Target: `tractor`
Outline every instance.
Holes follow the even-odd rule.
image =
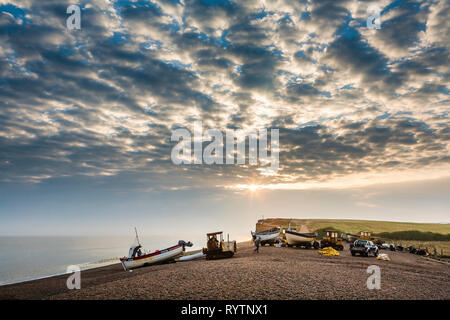
[[[236,241],[229,241],[229,239],[225,242],[223,239],[223,232],[216,232],[212,233],[207,233],[207,248],[203,248],[203,254],[205,254],[207,260],[212,260],[226,258],[231,258],[237,250]]]
[[[360,236],[359,238],[363,240],[371,240],[371,235],[373,234],[369,231],[361,231]]]
[[[339,251],[342,251],[344,248],[343,244],[343,240],[342,238],[338,236],[338,231],[334,230],[325,230],[325,237],[320,241],[321,243],[321,248],[330,247]]]
[[[361,231],[360,236],[359,238],[363,240],[367,240],[371,241],[380,248],[383,246],[381,245],[385,242],[383,240],[374,236],[372,236],[372,232],[368,231]]]

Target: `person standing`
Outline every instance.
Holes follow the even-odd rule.
[[[255,242],[255,248],[254,250],[257,254],[259,252],[260,238],[258,235],[255,239],[254,244]]]

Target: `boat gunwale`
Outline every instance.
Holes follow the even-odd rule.
[[[162,250],[158,250],[152,253],[144,255],[138,257],[130,258],[126,257],[120,258],[120,261],[135,261],[155,256],[166,253],[167,252],[172,251],[184,245],[178,244],[176,245]]]
[[[306,238],[316,238],[318,236],[317,233],[313,232],[315,233],[300,233],[290,230],[285,230],[285,233],[287,233],[298,236]]]
[[[278,228],[274,228],[266,230],[255,232],[251,231],[252,235],[270,235],[278,233],[281,233],[281,228],[277,227]]]

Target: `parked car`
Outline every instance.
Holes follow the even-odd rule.
[[[375,257],[378,256],[378,246],[376,246],[372,241],[360,239],[358,240],[357,240],[351,245],[350,250],[353,257],[357,254],[368,257],[372,253]]]
[[[417,250],[414,246],[409,246],[408,249],[409,253],[414,254],[418,251]]]

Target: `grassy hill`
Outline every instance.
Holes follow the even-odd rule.
[[[318,219],[300,219],[278,218],[268,218],[263,220],[258,220],[263,224],[286,227],[291,223],[291,227],[295,227],[306,226],[311,231],[331,227],[340,230],[344,232],[357,233],[364,230],[371,231],[376,234],[381,233],[389,233],[405,231],[414,231],[438,233],[445,235],[450,234],[450,224],[424,223],[397,222],[385,221],[359,220]]]

